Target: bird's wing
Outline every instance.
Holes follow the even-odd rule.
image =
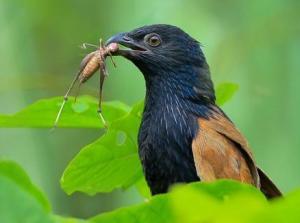
[[[268,198],[274,198],[282,196],[282,194],[275,184],[272,181],[260,168],[257,168],[258,170],[259,175],[260,179],[261,186],[261,190],[265,195]]]
[[[202,118],[198,118],[199,130],[197,135],[192,142],[192,149],[198,176],[203,181],[212,181],[221,178],[228,178],[255,185],[256,187],[260,188],[259,175],[251,152],[247,142],[240,132],[236,128],[233,123],[226,118],[221,112],[213,111],[213,113],[209,119]]]

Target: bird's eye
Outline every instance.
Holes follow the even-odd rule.
[[[155,47],[159,46],[161,44],[161,40],[159,36],[160,35],[154,34],[149,34],[145,36],[145,40],[150,46]]]

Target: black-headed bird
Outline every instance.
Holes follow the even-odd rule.
[[[280,196],[280,191],[256,164],[252,153],[245,138],[221,109],[216,105],[214,87],[210,75],[210,71],[202,50],[198,42],[178,27],[170,25],[160,24],[141,27],[129,32],[120,33],[110,38],[106,44],[117,43],[128,48],[120,49],[114,54],[123,56],[135,64],[143,74],[146,84],[145,106],[138,136],[139,155],[147,182],[153,195],[167,192],[169,187],[175,183],[199,181],[208,182],[223,178],[232,179],[253,185],[258,188],[269,198]]]

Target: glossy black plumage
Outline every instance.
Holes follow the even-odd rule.
[[[221,176],[236,179],[234,171],[247,182],[260,187],[257,168],[254,161],[243,150],[248,151],[247,145],[239,142],[246,142],[231,122],[215,103],[215,96],[213,84],[210,77],[209,67],[198,42],[177,27],[169,25],[153,25],[139,28],[127,33],[121,33],[111,38],[107,43],[116,42],[129,48],[132,50],[120,50],[117,54],[124,56],[135,64],[143,74],[146,82],[146,88],[145,107],[138,137],[139,153],[148,185],[150,186],[152,194],[165,193],[173,183],[205,180],[208,175],[210,180]],[[222,117],[213,122],[220,124],[200,126],[204,120],[213,121],[216,115]],[[199,145],[194,142],[204,134],[211,134],[214,138],[204,138]],[[226,154],[225,160],[215,160],[213,153],[220,153],[219,155]],[[205,167],[220,167],[216,170],[210,169],[210,175],[204,174],[201,171],[207,171]],[[213,126],[232,132],[219,132]],[[152,36],[156,37],[153,45],[148,39]],[[231,161],[231,154],[240,159]],[[212,149],[213,144],[221,147]],[[239,166],[239,162],[243,162],[243,167]],[[211,126],[206,131],[205,126]],[[204,140],[213,140],[208,143]],[[205,161],[199,163],[199,159]],[[231,125],[229,129],[225,126]],[[203,175],[203,179],[198,178]],[[206,145],[211,147],[205,148]]]

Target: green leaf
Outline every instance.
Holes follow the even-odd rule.
[[[50,205],[47,199],[41,191],[34,185],[32,183],[27,175],[21,167],[15,163],[11,161],[7,160],[0,160],[0,176],[8,178],[21,188],[33,196],[40,204],[45,210],[46,211],[50,211]]]
[[[39,222],[47,223],[54,222],[49,212],[49,205],[45,198],[37,188],[32,185],[24,171],[20,167],[14,163],[10,161],[0,161],[0,222],[15,223],[23,222],[34,223],[41,223]]]
[[[53,215],[53,219],[55,222],[56,223],[87,223],[91,221],[85,220],[74,218],[64,217],[56,215]]]
[[[227,219],[231,219],[234,223],[236,216],[234,212],[242,212],[240,209],[241,204],[248,207],[248,204],[240,203],[241,201],[245,202],[245,199],[235,199],[240,197],[252,200],[261,207],[265,207],[267,203],[262,194],[257,190],[250,186],[231,181],[219,181],[211,184],[198,182],[187,185],[178,185],[168,194],[160,195],[152,197],[149,201],[139,205],[123,208],[110,212],[102,214],[90,219],[91,222],[98,223],[123,223],[131,222],[136,223],[140,222],[147,223],[157,222],[172,223],[176,222],[180,223],[197,222],[231,222]],[[245,209],[244,213],[248,210],[251,214],[252,208],[257,209],[251,201],[250,210]],[[219,216],[219,212],[224,217],[225,221]],[[231,208],[226,208],[227,206]]]
[[[231,99],[238,89],[240,87],[236,84],[232,83],[223,83],[219,84],[216,90],[216,99],[217,97],[216,103],[220,106],[224,105],[225,103]]]
[[[259,197],[264,200],[265,200],[265,196],[258,190],[254,187],[247,184],[243,184],[239,182],[232,180],[220,180],[210,183],[204,183],[204,182],[200,184],[196,182],[197,183],[193,183],[189,184],[187,188],[190,190],[191,189],[204,192],[215,199],[222,201],[226,200],[227,195],[228,196],[234,196],[241,193],[247,194],[251,194],[251,196],[255,195]],[[176,190],[176,186],[172,189]]]
[[[139,205],[123,208],[110,212],[102,214],[90,219],[91,222],[98,223],[125,223],[129,222],[138,223],[140,222],[145,223],[160,222],[171,223],[197,223],[201,222],[222,223],[263,223],[267,222],[278,223],[295,223],[299,222],[300,216],[300,190],[297,191],[283,198],[267,201],[262,193],[254,187],[231,180],[221,180],[211,183],[204,183],[198,182],[185,185],[178,185],[173,188],[170,193],[152,197],[149,201]]]
[[[50,205],[48,201],[42,192],[35,186],[31,182],[29,178],[22,168],[17,164],[11,161],[5,160],[0,160],[0,222],[7,223],[42,223],[87,223],[87,220],[83,220],[72,218],[67,218],[55,215],[50,212]]]
[[[298,190],[285,196],[283,199],[278,199],[272,202],[272,205],[268,206],[265,210],[261,212],[256,215],[253,215],[248,222],[250,223],[250,220],[252,220],[252,222],[263,223],[267,222],[278,223],[299,223],[300,215],[300,191],[298,188]]]
[[[127,188],[135,183],[143,177],[142,171],[137,151],[137,132],[140,121],[140,103],[133,107],[132,111],[122,118],[112,123],[105,134],[95,142],[83,148],[75,158],[70,162],[61,179],[61,187],[69,194],[78,191],[84,192],[91,195],[100,192],[109,192],[117,188]]]
[[[57,114],[62,103],[62,97],[55,97],[57,98],[43,99],[38,101],[17,113],[13,115],[0,115],[0,127],[26,127],[49,128],[53,127]],[[83,96],[78,98],[76,103],[74,103],[74,98],[70,98],[66,104],[58,124],[59,127],[86,128],[97,128],[104,127],[97,113],[98,107],[98,101],[94,98],[87,96]],[[130,110],[128,106],[120,102],[104,102],[102,107],[103,115],[108,123],[109,123],[123,116]]]
[[[141,196],[148,199],[152,196],[151,193],[150,189],[144,177],[141,177],[140,180],[135,183],[135,185],[137,189]]]
[[[252,186],[243,184],[229,180],[222,180],[212,183],[193,183],[183,187],[175,187],[171,194],[171,198],[173,210],[176,217],[176,222],[196,223],[197,222],[226,222],[235,223],[242,222],[250,216],[262,210],[267,206],[267,202],[262,193]],[[239,208],[242,203],[243,209]],[[202,209],[201,213],[198,212]]]
[[[90,219],[90,222],[97,223],[154,223],[152,222],[159,223],[174,223],[175,221],[169,203],[167,195],[160,195],[154,197],[148,202],[142,204],[129,207],[121,208],[114,211],[102,214]]]

